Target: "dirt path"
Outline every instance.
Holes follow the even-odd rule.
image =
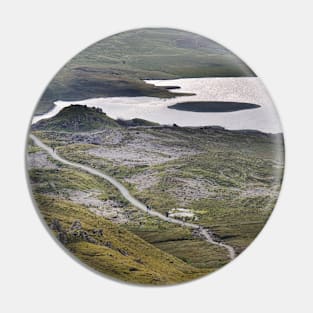
[[[198,230],[201,236],[205,238],[205,240],[211,244],[219,246],[227,250],[230,259],[233,259],[236,255],[234,248],[231,246],[221,242],[215,241],[207,230],[201,226],[192,223],[184,222],[180,220],[174,218],[168,217],[154,210],[146,208],[147,206],[132,196],[126,188],[120,183],[112,177],[105,174],[104,173],[90,167],[77,163],[69,161],[59,156],[53,149],[46,145],[35,136],[30,133],[30,137],[36,145],[44,150],[52,157],[56,160],[67,165],[83,170],[91,174],[102,178],[106,180],[116,187],[123,196],[128,201],[137,208],[152,216],[158,217],[164,221],[175,224],[185,227]]]

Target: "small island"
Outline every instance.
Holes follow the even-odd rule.
[[[182,89],[181,88],[180,86],[179,86],[161,86],[164,88],[168,90]]]
[[[168,106],[168,108],[173,109],[185,111],[198,112],[214,112],[216,113],[231,112],[250,109],[255,109],[260,107],[260,105],[248,103],[235,102],[213,101],[196,101],[194,102],[184,102],[178,103],[174,105]]]

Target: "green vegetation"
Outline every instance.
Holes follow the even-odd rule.
[[[177,219],[192,222],[210,230],[214,239],[233,246],[238,256],[257,235],[271,214],[278,196],[284,168],[284,145],[282,134],[266,134],[256,131],[230,131],[220,127],[175,127],[155,125],[147,121],[136,119],[129,121],[115,121],[97,109],[78,106],[64,108],[56,117],[34,124],[33,133],[63,157],[74,162],[84,164],[110,175],[119,181],[139,200],[164,214],[178,214],[183,211],[186,215],[172,215]],[[28,150],[30,183],[40,212],[59,240],[77,257],[89,266],[101,272],[129,282],[149,284],[171,284],[186,281],[211,272],[225,265],[230,260],[225,248],[210,244],[201,237],[199,232],[152,217],[132,206],[114,186],[101,178],[60,163],[49,156],[29,139]]]
[[[58,199],[44,195],[35,194],[35,200],[46,223],[50,226],[57,237],[73,255],[92,268],[100,272],[128,282],[159,285],[178,283],[202,276],[204,272],[189,265],[175,257],[151,245],[125,229],[102,218],[91,213],[84,207],[68,201]],[[75,230],[75,224],[78,220],[82,227]]]
[[[49,130],[75,132],[84,131],[101,130],[110,127],[119,127],[119,124],[114,120],[104,114],[101,109],[95,108],[90,108],[86,106],[76,105],[72,105],[63,109],[55,116],[49,119],[42,120],[31,127],[35,130]]]
[[[195,34],[179,30],[162,28],[144,28],[118,34],[95,43],[71,59],[57,74],[46,89],[37,106],[36,114],[41,114],[51,109],[55,100],[66,100],[71,101],[97,97],[124,96],[150,96],[164,98],[174,97],[175,93],[169,92],[166,87],[156,87],[143,81],[149,79],[169,79],[189,77],[223,77],[256,76],[237,56],[225,48],[211,40]]]
[[[52,156],[29,140],[27,149],[28,171],[32,191],[40,213],[55,236],[73,255],[92,268],[102,273],[129,282],[156,285],[166,285],[187,281],[210,273],[226,264],[230,259],[225,246],[215,245],[203,237],[205,233],[213,237],[214,243],[221,242],[234,248],[238,256],[257,235],[271,214],[279,193],[284,167],[284,146],[282,134],[266,134],[256,131],[230,131],[220,127],[194,127],[164,126],[138,118],[127,120],[113,120],[99,109],[78,105],[72,105],[63,109],[55,116],[32,125],[32,132],[59,155],[70,161],[86,165],[110,175],[123,184],[133,196],[152,209],[170,217],[201,226],[192,228],[175,224],[150,215],[129,203],[114,186],[102,178],[56,161]],[[56,100],[72,101],[98,97],[131,96],[149,96],[162,98],[177,97],[185,94],[170,92],[175,86],[157,87],[143,81],[150,79],[169,79],[189,77],[235,77],[255,75],[246,65],[227,49],[208,39],[188,32],[161,28],[135,30],[119,34],[98,42],[77,55],[59,71],[43,94],[36,109],[36,115],[48,111]],[[245,109],[258,108],[255,104],[222,102],[186,102],[176,104],[171,108],[202,112],[226,112]]]
[[[169,106],[170,109],[174,109],[179,110],[195,112],[231,112],[249,109],[253,109],[261,107],[258,105],[249,103],[229,102],[224,102],[220,101],[216,102],[209,101],[211,102],[205,101],[195,101],[193,102],[183,102],[179,103]]]
[[[153,122],[138,118],[132,118],[134,119],[126,120],[122,119],[118,119],[116,120],[119,125],[128,127],[141,126],[160,126],[160,124]]]
[[[104,274],[134,283],[153,284],[170,284],[182,282],[198,277],[213,271],[228,260],[225,253],[218,264],[210,261],[215,254],[208,253],[208,243],[202,243],[198,252],[203,253],[202,266],[198,265],[199,261],[189,257],[190,251],[177,251],[161,245],[172,240],[186,244],[190,243],[190,247],[195,240],[188,229],[173,225],[148,216],[130,206],[113,186],[100,178],[64,165],[51,159],[56,164],[58,168],[32,168],[28,171],[33,193],[38,207],[47,224],[53,230],[56,237],[78,258],[92,268]],[[126,224],[116,225],[104,218],[91,212],[89,206],[76,203],[70,197],[73,191],[92,192],[97,192],[97,199],[114,201],[122,207],[125,214],[131,217]],[[33,154],[42,151],[30,141],[28,153]],[[77,231],[71,227],[78,220],[83,227]],[[56,220],[59,226],[53,227]],[[102,234],[94,233],[100,229]],[[217,251],[217,259],[221,252]]]
[[[228,50],[215,42],[199,35],[184,31],[172,29],[160,28],[144,28],[117,34],[96,43],[74,57],[71,61],[72,64],[94,68],[98,68],[100,64],[110,69],[113,75],[119,75],[115,71],[121,70],[128,71],[131,75],[135,74],[138,79],[163,79],[183,77],[218,77],[254,76],[253,72],[240,60]]]
[[[83,105],[71,105],[64,108],[56,115],[51,118],[41,120],[32,126],[33,131],[44,130],[58,131],[73,132],[85,132],[99,130],[103,130],[109,128],[125,127],[144,126],[161,126],[157,123],[144,120],[145,119],[135,118],[130,120],[126,120],[120,119],[115,120],[109,117],[99,108],[92,107],[88,107]]]
[[[244,250],[260,231],[269,217],[277,198],[283,173],[283,140],[281,134],[272,135],[254,131],[229,131],[219,127],[204,127],[198,128],[176,127],[117,128],[116,130],[123,140],[113,145],[103,141],[100,146],[113,151],[115,156],[123,159],[127,162],[117,162],[113,159],[93,155],[89,152],[99,149],[99,145],[84,144],[81,142],[73,143],[73,136],[66,137],[61,133],[47,131],[36,133],[43,141],[50,145],[55,143],[58,152],[67,159],[85,164],[101,170],[118,179],[129,189],[136,198],[164,214],[172,208],[182,207],[191,211],[197,218],[197,223],[211,229],[217,237],[233,246],[238,253]],[[190,234],[179,235],[177,240],[175,233],[163,231],[160,239],[158,224],[149,225],[145,223],[145,228],[139,228],[128,225],[129,229],[147,241],[167,251],[171,248],[184,243],[191,239]],[[145,149],[149,152],[148,159],[158,157],[167,158],[159,164],[140,164],[128,164],[129,158],[127,151],[134,153],[134,148],[137,153],[137,158],[141,159],[141,152],[146,158]],[[129,182],[132,177],[149,173],[142,181],[136,184]],[[185,149],[193,154],[176,156],[177,152],[181,153]],[[181,255],[173,248],[170,253],[181,258]],[[156,182],[150,186],[149,181],[155,176]],[[202,260],[203,264],[214,264],[209,260]],[[199,187],[203,189],[204,196],[198,191]],[[219,266],[225,263],[225,258],[219,262]],[[193,261],[185,255],[184,260]],[[159,147],[155,152],[152,147]],[[98,136],[106,137],[105,133]],[[91,137],[86,133],[86,138]]]

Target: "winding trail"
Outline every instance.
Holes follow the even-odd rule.
[[[192,223],[184,222],[180,220],[174,218],[168,217],[154,210],[146,208],[147,206],[132,196],[126,188],[120,183],[112,177],[105,174],[104,173],[90,167],[77,163],[69,161],[61,157],[51,148],[45,144],[38,138],[32,134],[30,134],[30,138],[33,140],[36,145],[44,150],[52,157],[56,160],[64,164],[77,168],[104,179],[111,183],[111,184],[117,188],[124,198],[137,208],[152,216],[157,217],[164,221],[193,229],[198,230],[200,235],[208,242],[211,244],[219,246],[226,249],[228,253],[230,259],[234,259],[236,255],[235,251],[233,247],[227,244],[221,242],[215,241],[209,231],[201,226]]]

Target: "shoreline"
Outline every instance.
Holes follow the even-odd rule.
[[[271,133],[253,129],[228,129],[222,126],[216,125],[192,126],[193,125],[181,126],[175,123],[173,124],[169,124],[147,125],[127,125],[127,122],[138,119],[138,118],[127,120],[114,119],[106,114],[110,118],[111,118],[119,123],[121,128],[136,129],[143,129],[141,128],[150,129],[171,129],[194,130],[210,130],[223,132],[240,133],[260,135],[271,136],[283,136],[283,132]],[[84,132],[80,131],[75,133],[79,133],[83,134],[86,133],[90,134],[102,132],[103,131],[96,130],[94,131],[88,131]],[[31,130],[37,130],[35,125],[45,119],[43,119],[31,124]],[[47,130],[41,129],[41,131],[52,132],[54,130]],[[64,133],[70,133],[67,131],[57,131]],[[147,122],[151,122],[152,121],[144,120]]]
[[[161,87],[175,86],[181,88],[172,90],[177,91],[172,98],[167,99],[155,97],[136,96],[132,97],[104,97],[88,98],[75,101],[55,101],[53,109],[44,114],[33,116],[32,124],[44,118],[50,118],[55,115],[64,107],[74,104],[85,105],[100,108],[107,114],[113,118],[129,119],[138,118],[143,119],[164,125],[168,125],[177,124],[181,126],[197,126],[202,127],[215,125],[223,127],[230,130],[258,130],[265,133],[282,133],[282,128],[274,106],[261,81],[256,77],[249,77],[223,78],[215,77],[213,78],[188,78],[171,80],[167,79],[162,81],[148,80],[144,82]],[[249,103],[259,110],[246,109],[226,111],[200,112],[197,110],[173,110],[173,105],[177,105],[186,102],[218,102]],[[186,92],[196,94],[193,96],[186,96]],[[181,92],[182,95],[178,97]]]

